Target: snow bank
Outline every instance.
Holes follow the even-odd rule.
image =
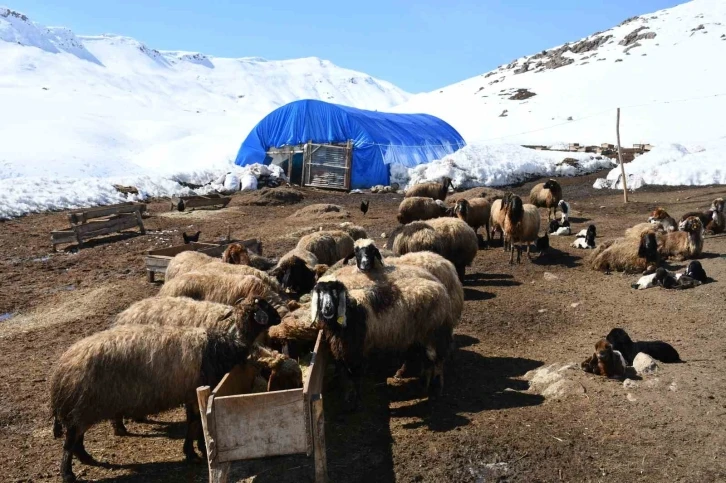
[[[255,164],[244,168],[230,164],[227,170],[186,173],[171,177],[155,175],[142,175],[106,177],[20,177],[0,179],[0,220],[21,216],[30,213],[83,208],[129,201],[143,201],[152,198],[179,195],[206,194],[213,191],[226,192],[239,190],[240,180],[245,180],[248,188],[251,184],[250,179],[258,180],[273,179],[287,180],[279,166],[266,166]],[[138,194],[123,195],[114,188],[113,184],[137,187]],[[193,190],[179,182],[204,186]],[[237,179],[236,184],[231,181]]]
[[[501,186],[516,183],[533,177],[552,176],[573,176],[585,174],[614,166],[614,162],[608,158],[587,153],[579,153],[548,151],[539,151],[509,144],[470,144],[451,155],[436,161],[409,169],[398,165],[391,165],[391,181],[404,186],[421,182],[438,180],[445,175],[452,179],[455,186],[463,188],[482,186]]]
[[[635,190],[645,185],[696,186],[714,184],[726,184],[726,136],[725,138],[701,145],[696,145],[688,147],[680,144],[673,144],[657,146],[651,151],[636,158],[632,162],[625,165],[628,189]],[[607,188],[622,189],[621,170],[617,167],[609,172],[606,178],[598,179],[592,187],[598,189]]]

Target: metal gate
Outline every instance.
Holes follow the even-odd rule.
[[[350,190],[350,174],[352,158],[352,144],[349,140],[345,146],[307,143],[304,151],[303,174],[303,185],[307,186],[334,189]]]

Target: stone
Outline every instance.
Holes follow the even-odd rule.
[[[671,391],[675,392],[677,389],[677,385],[675,381],[668,386],[668,390]]]
[[[628,401],[633,402],[634,402],[638,400],[630,393],[628,393],[626,397]]]
[[[636,355],[633,362],[633,366],[639,375],[650,374],[657,372],[658,368],[657,362],[650,356],[646,354],[641,352]]]
[[[631,379],[625,379],[623,383],[623,387],[627,389],[635,388],[638,386],[637,382]]]
[[[547,399],[561,399],[568,396],[581,394],[585,393],[584,387],[580,384],[574,381],[563,378],[552,384],[542,391],[541,395]]]
[[[559,277],[549,272],[544,272],[543,276],[546,281],[555,281],[559,279]]]

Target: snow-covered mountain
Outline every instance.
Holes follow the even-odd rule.
[[[531,144],[550,144],[574,142],[593,144],[615,141],[616,107],[622,107],[621,132],[623,144],[641,143],[706,142],[726,134],[726,124],[723,120],[726,102],[726,0],[693,0],[679,6],[628,19],[613,28],[570,43],[517,59],[490,72],[429,93],[418,95],[393,110],[400,112],[426,112],[440,117],[454,126],[469,143],[480,141]]]
[[[20,13],[0,6],[0,107],[0,179],[33,176],[116,176],[134,173],[185,173],[227,165],[254,124],[273,109],[294,100],[310,98],[370,109],[388,109],[407,100],[410,95],[392,84],[314,57],[270,62],[259,58],[219,58],[191,52],[158,51],[134,39],[114,35],[80,36],[65,28],[40,26]]]

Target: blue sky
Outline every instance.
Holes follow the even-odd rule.
[[[433,90],[488,71],[523,55],[529,54],[612,27],[626,18],[683,3],[678,0],[611,0],[605,3],[580,0],[433,0],[405,1],[400,0],[352,2],[325,0],[281,0],[236,2],[231,0],[194,1],[188,0],[6,0],[9,8],[21,11],[38,23],[68,27],[78,34],[115,33],[133,37],[158,50],[186,50],[227,57],[259,56],[270,60],[314,56],[390,81],[411,92]]]

